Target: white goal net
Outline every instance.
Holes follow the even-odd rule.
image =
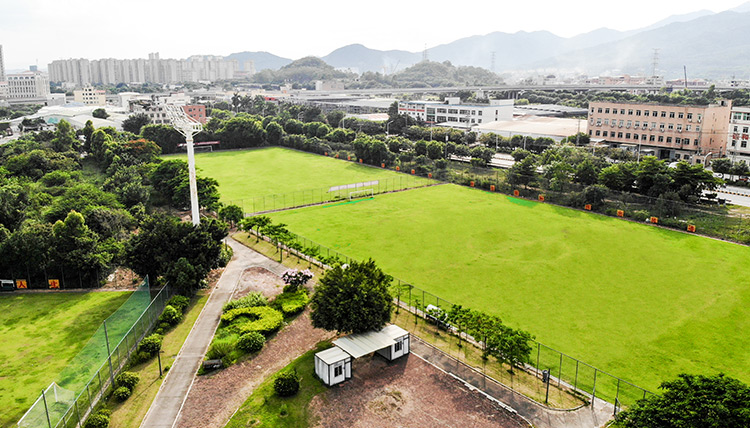
[[[351,200],[365,198],[370,198],[374,197],[374,190],[372,189],[360,189],[362,190],[358,190],[349,192],[349,196],[348,199]]]

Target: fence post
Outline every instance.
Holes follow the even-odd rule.
[[[539,375],[540,363],[540,349],[541,345],[540,342],[537,342],[538,347],[537,360],[537,366],[536,364],[537,372],[537,376]]]
[[[561,371],[563,358],[563,354],[561,353],[560,353],[560,359],[558,377],[558,387],[560,387],[561,379]]]
[[[90,381],[86,386],[86,390],[89,402],[89,410],[90,412],[93,408],[93,403],[91,399],[90,388]]]
[[[620,383],[621,379],[619,378],[618,377],[617,388],[617,389],[615,401],[614,411],[613,415],[616,415],[617,413],[617,404],[619,399],[619,395]]]
[[[82,421],[81,421],[79,409],[77,403],[77,398],[74,402],[75,409],[78,422],[78,426],[81,427],[82,425]]]
[[[106,324],[106,319],[103,323],[105,336],[105,341],[107,346],[108,360],[108,361],[110,372],[111,385],[114,387],[114,378],[112,369],[111,354],[110,348],[108,340],[108,334]]]
[[[577,380],[579,368],[579,362],[580,361],[576,360],[576,371],[574,383],[574,391],[578,390],[577,389]]]
[[[42,389],[42,396],[45,409],[46,418],[48,423],[48,427],[51,428],[51,423],[46,400],[46,397],[44,389]]]
[[[597,373],[597,369],[595,367],[593,384],[592,397],[592,409],[595,400],[596,384]]]
[[[101,374],[101,369],[97,371],[97,376],[99,384],[100,391],[100,395],[103,396],[103,385],[101,379],[100,372]]]

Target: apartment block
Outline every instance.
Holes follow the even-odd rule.
[[[661,159],[672,161],[686,160],[692,163],[700,163],[705,164],[714,158],[722,157],[726,154],[729,120],[732,109],[730,100],[723,100],[718,103],[705,106],[695,105],[672,105],[649,103],[609,102],[593,102],[589,104],[588,119],[588,132],[592,139],[608,143],[613,147],[619,147],[635,151],[643,155],[653,155]]]
[[[428,124],[446,124],[452,127],[465,128],[495,121],[503,121],[512,120],[514,100],[491,100],[489,104],[461,104],[459,97],[448,97],[445,102],[413,101],[398,102],[399,114],[405,114]]]
[[[746,107],[733,107],[729,127],[728,141],[726,154],[728,158],[732,159],[733,163],[743,160],[750,164],[750,108]]]
[[[7,78],[6,76],[4,62],[3,51],[3,47],[4,46],[0,45],[0,82],[5,82]]]

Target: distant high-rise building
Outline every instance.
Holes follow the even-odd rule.
[[[6,78],[5,70],[3,54],[3,48],[1,44],[0,47],[0,82],[6,81],[7,77]]]
[[[130,59],[122,60],[109,58],[94,60],[79,59],[57,60],[52,62],[48,67],[51,82],[67,82],[82,86],[94,84],[145,83],[170,83],[227,80],[234,78],[238,68],[238,62],[234,60],[228,61],[218,56],[192,56],[186,60],[161,59],[158,53],[150,53],[147,59]]]

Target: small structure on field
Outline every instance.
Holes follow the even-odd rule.
[[[389,325],[378,331],[373,331],[365,333],[353,334],[333,341],[334,347],[317,353],[315,357],[315,372],[322,379],[324,384],[331,386],[344,381],[352,377],[351,370],[352,360],[375,352],[390,361],[394,360],[409,353],[409,332],[395,325]]]

